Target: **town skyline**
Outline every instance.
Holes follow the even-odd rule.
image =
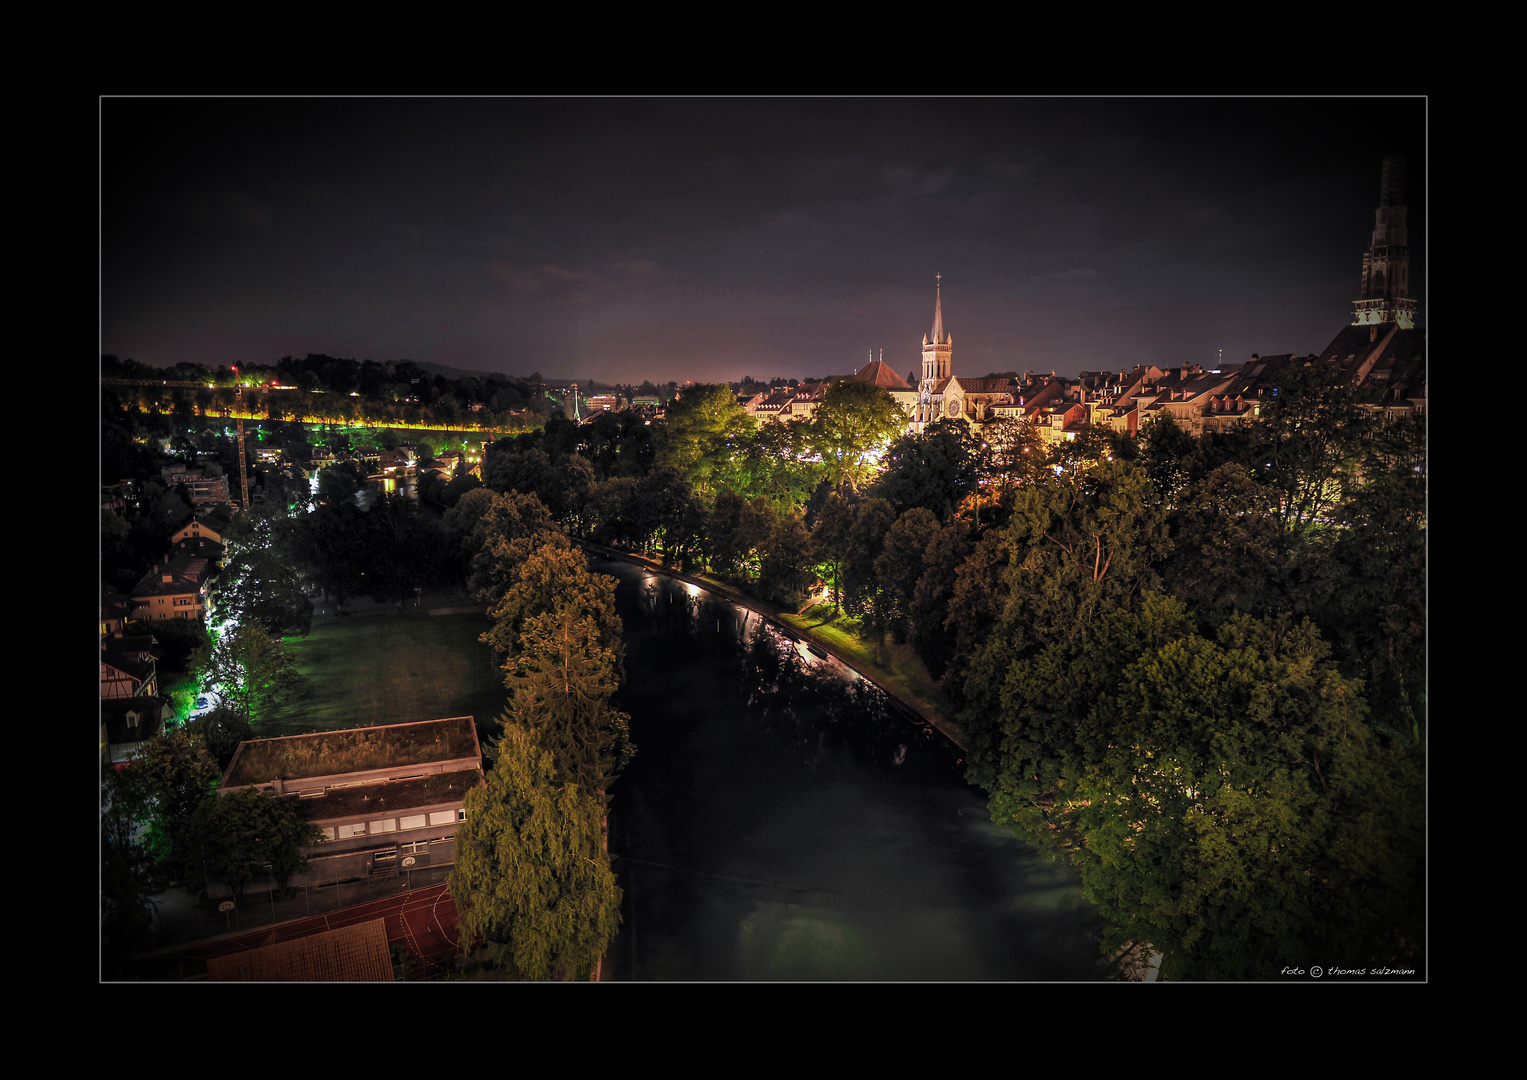
[[[1425,98],[757,100],[519,99],[106,99],[101,102],[101,351],[156,366],[272,364],[284,354],[424,362],[462,370],[624,383],[813,376],[856,370],[872,353],[903,376],[920,366],[920,339],[930,328],[937,273],[957,372],[1090,370],[1243,361],[1255,352],[1317,352],[1351,316],[1386,154],[1404,154],[1416,324],[1426,325],[1426,102]]]

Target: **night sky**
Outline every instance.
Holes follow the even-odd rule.
[[[259,99],[104,99],[101,103],[101,351],[153,365],[273,363],[286,354],[431,362],[474,371],[625,382],[819,376],[856,370],[875,348],[903,376],[920,365],[920,340],[930,327],[938,271],[956,374],[1094,369],[1244,360],[1253,353],[1318,352],[1348,321],[1373,223],[1384,153],[1406,154],[1413,298],[1425,325],[1425,99],[875,99],[827,100]]]

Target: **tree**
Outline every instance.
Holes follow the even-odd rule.
[[[621,895],[604,849],[601,805],[575,783],[557,784],[553,756],[539,745],[533,733],[506,718],[498,756],[484,786],[469,791],[465,799],[466,819],[456,833],[456,861],[448,884],[456,905],[464,953],[481,943],[488,961],[518,979],[532,981],[586,979],[613,940],[618,927]]]
[[[837,487],[846,481],[862,487],[869,470],[869,460],[906,428],[906,413],[884,388],[851,377],[831,381],[824,390],[821,403],[813,413],[807,433],[808,441],[827,466],[828,477]]]
[[[1212,627],[1218,627],[1234,613],[1264,614],[1271,610],[1288,610],[1289,606],[1275,507],[1276,495],[1241,465],[1229,462],[1198,481],[1174,489],[1177,507],[1170,519],[1174,538],[1173,549],[1161,571],[1167,589],[1184,602]],[[1160,491],[1161,472],[1151,478]]]
[[[366,591],[376,600],[405,600],[430,578],[434,553],[440,548],[441,528],[425,517],[416,501],[400,494],[388,494],[377,500],[366,514],[362,546],[368,569],[363,571]]]
[[[1413,963],[1424,939],[1424,794],[1419,771],[1403,753],[1379,743],[1368,727],[1356,684],[1340,677],[1312,623],[1286,626],[1239,616],[1223,627],[1216,642],[1190,634],[1147,651],[1121,675],[1108,747],[1094,766],[1070,770],[1070,783],[1045,811],[1045,838],[1063,847],[1082,871],[1084,892],[1113,924],[1104,949],[1143,939],[1165,953],[1163,978],[1268,979],[1294,956],[1352,955],[1367,965]]]
[[[287,562],[270,547],[251,547],[239,552],[228,564],[214,582],[209,597],[217,624],[249,624],[261,627],[274,637],[305,636],[311,629],[313,605],[303,590],[302,582]]]
[[[941,679],[955,653],[956,640],[945,628],[953,600],[956,583],[956,570],[970,554],[970,529],[966,522],[956,519],[943,527],[929,542],[924,553],[924,571],[912,596],[909,611],[912,622],[908,638],[933,679]]]
[[[304,680],[296,668],[294,659],[284,649],[279,639],[272,638],[262,627],[252,625],[241,625],[226,633],[213,646],[198,651],[196,667],[202,671],[204,680],[216,686],[221,702],[252,726],[302,690]]]
[[[589,572],[586,555],[580,550],[571,548],[559,534],[550,534],[538,548],[533,549],[518,567],[515,582],[487,612],[495,625],[480,638],[493,646],[496,657],[511,664],[524,648],[523,633],[529,619],[553,612],[570,611],[574,618],[589,618],[594,622],[606,646],[619,656],[621,624],[614,605],[615,580],[610,576]]]
[[[693,498],[689,485],[675,468],[662,467],[635,481],[632,489],[633,499],[632,506],[636,513],[635,532],[644,549],[654,539],[669,562],[683,544],[683,527],[689,504]]]
[[[340,606],[364,587],[364,561],[355,537],[364,535],[367,526],[364,513],[355,504],[352,498],[320,505],[311,512],[275,523],[273,544],[284,560],[315,581],[326,597],[332,595]]]
[[[682,398],[670,403],[657,436],[657,463],[677,468],[700,494],[708,495],[717,490],[734,467],[733,453],[745,436],[756,428],[756,423],[738,404],[729,386],[722,384],[700,384],[685,389]]]
[[[882,551],[886,535],[897,516],[890,503],[881,498],[868,498],[857,504],[842,567],[844,606],[852,613],[876,614],[879,595],[879,583],[875,570],[875,564]]]
[[[186,828],[184,862],[188,887],[198,892],[215,882],[229,885],[238,901],[249,885],[260,879],[267,863],[276,886],[284,890],[290,878],[308,865],[300,848],[320,843],[323,832],[304,818],[297,796],[270,796],[255,788],[246,788],[230,795],[205,799],[197,808]]]
[[[1413,413],[1398,421],[1369,428],[1357,485],[1337,515],[1342,524],[1316,586],[1320,624],[1332,641],[1344,671],[1362,677],[1376,728],[1417,746],[1423,742],[1426,710],[1426,569],[1427,565],[1426,464],[1426,430],[1424,417]]]
[[[772,514],[773,520],[761,549],[759,564],[758,591],[763,598],[792,608],[801,603],[814,578],[811,556],[811,539],[799,514],[790,512]],[[769,505],[761,500],[763,508]]]
[[[895,441],[888,450],[886,470],[874,487],[875,494],[888,500],[902,513],[919,506],[930,511],[942,522],[946,522],[968,495],[976,490],[981,470],[981,443],[962,420],[945,418],[932,423],[922,434],[906,434]]]
[[[1349,479],[1364,429],[1351,378],[1337,367],[1312,363],[1291,368],[1271,400],[1261,405],[1261,423],[1254,428],[1263,457],[1266,480],[1279,496],[1275,514],[1287,544],[1324,525],[1344,497],[1343,483]]]
[[[874,562],[875,574],[880,586],[885,608],[883,620],[897,642],[905,642],[914,594],[927,568],[925,553],[940,530],[938,519],[927,508],[915,507],[902,514],[886,533],[881,553]]]
[[[535,496],[510,493],[506,495],[472,492],[455,509],[463,513],[454,522],[447,516],[447,529],[459,535],[464,528],[471,527],[462,540],[462,550],[471,552],[471,574],[468,583],[472,596],[493,605],[519,580],[521,566],[533,551],[548,543],[570,546],[564,535],[557,531],[549,513]]]
[[[217,706],[188,725],[188,730],[197,738],[203,741],[209,754],[214,758],[220,769],[226,769],[241,742],[255,738],[254,731],[247,716],[240,710],[224,702],[219,702]]]
[[[1005,548],[1006,563],[992,580],[959,575],[950,617],[966,652],[957,669],[960,721],[967,737],[973,781],[988,787],[1005,725],[1015,713],[1009,674],[1024,663],[1059,677],[1076,675],[1078,662],[1098,660],[1100,642],[1125,633],[1117,624],[1105,623],[1094,632],[1094,622],[1116,613],[1135,609],[1158,582],[1157,567],[1169,549],[1164,512],[1144,471],[1132,463],[1115,461],[1018,490],[1011,519],[996,547],[979,546],[977,564],[993,565]],[[1075,719],[1041,700],[1034,707],[1049,722],[1062,727]],[[978,599],[967,613],[961,597],[964,586],[996,594],[989,600]]]
[[[133,842],[134,822],[123,810],[113,792],[115,782],[120,773],[109,769],[103,778],[101,812],[101,945],[102,977],[118,978],[126,975],[133,956],[150,942],[156,907],[150,896],[152,889],[152,856]]]
[[[822,476],[822,467],[811,460],[808,444],[809,422],[800,417],[785,423],[765,423],[740,438],[733,456],[733,476],[738,492],[748,499],[763,497],[778,509],[795,508],[808,498]]]
[[[850,537],[855,518],[853,506],[848,499],[836,491],[831,491],[817,516],[815,526],[811,534],[812,554],[819,564],[825,566],[827,579],[832,582],[834,605],[841,607],[844,562],[850,550]]]
[[[603,804],[609,801],[612,783],[634,755],[626,714],[612,706],[610,700],[622,680],[618,642],[611,643],[595,619],[567,606],[526,620],[516,658],[506,666],[506,683],[512,694],[508,715],[512,724],[534,732],[541,747],[553,755],[557,783],[575,783]]]
[[[1156,415],[1140,428],[1141,462],[1161,497],[1170,505],[1175,503],[1178,494],[1188,480],[1187,461],[1195,452],[1197,441],[1168,415]]]

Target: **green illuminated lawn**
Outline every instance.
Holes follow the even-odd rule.
[[[956,730],[938,706],[936,684],[910,645],[872,644],[859,636],[857,620],[838,617],[832,606],[824,604],[810,609],[803,615],[781,613],[779,617],[784,622],[825,644],[854,665],[917,706],[927,716],[939,718],[947,729]]]
[[[474,715],[481,729],[503,709],[506,695],[487,646],[476,639],[490,624],[484,615],[457,614],[428,617],[390,613],[377,615],[315,618],[310,636],[286,641],[308,683],[306,694],[256,731],[260,738],[339,729]]]

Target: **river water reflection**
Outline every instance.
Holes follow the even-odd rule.
[[[618,578],[617,602],[625,627],[627,681],[615,700],[630,714],[638,754],[616,787],[611,817],[611,849],[625,895],[624,921],[612,955],[617,980],[1077,980],[1099,978],[1098,917],[1080,898],[1076,875],[990,823],[982,795],[962,780],[958,749],[935,732],[901,716],[878,689],[829,658],[819,659],[745,610],[681,582],[624,563],[595,558],[593,568]]]

